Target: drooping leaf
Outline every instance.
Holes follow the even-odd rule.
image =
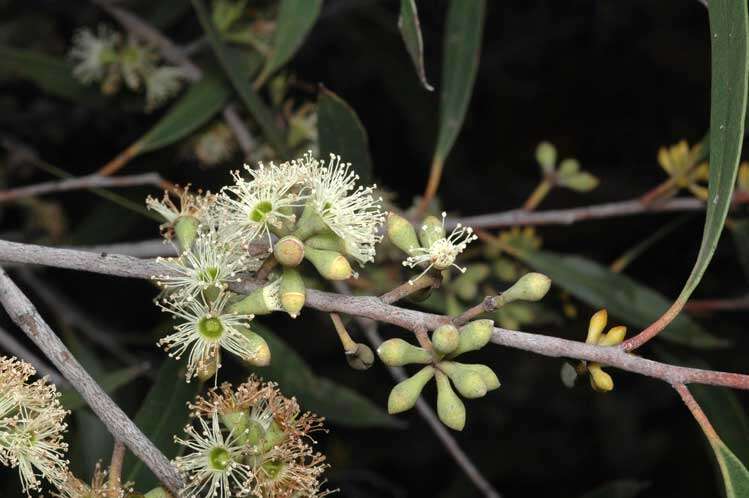
[[[322,0],[281,0],[276,25],[271,53],[257,82],[263,82],[272,74],[290,60],[300,46],[318,18],[322,5]]]
[[[705,226],[697,260],[683,289],[676,301],[676,305],[683,305],[699,283],[714,254],[730,205],[737,174],[743,139],[747,101],[747,83],[749,68],[749,27],[747,19],[747,3],[730,0],[715,0],[710,2],[709,9],[712,69],[711,74],[711,103],[709,145],[709,190]]]
[[[94,101],[102,99],[96,90],[85,86],[73,77],[73,66],[62,58],[55,57],[33,51],[0,46],[0,73],[30,81],[37,85],[43,90],[53,95],[78,102],[83,101]]]
[[[639,283],[630,277],[612,271],[606,267],[583,257],[563,255],[545,251],[520,250],[516,253],[520,259],[533,268],[549,276],[553,282],[593,307],[606,308],[613,317],[635,327],[645,327],[657,319],[669,305],[668,300],[659,293]],[[698,323],[682,313],[658,336],[667,340],[684,345],[701,348],[716,348],[729,346],[729,342],[709,334]]]
[[[297,397],[305,410],[316,412],[331,422],[352,427],[400,427],[401,423],[395,418],[390,416],[371,401],[352,389],[316,375],[302,358],[281,339],[267,328],[253,321],[252,328],[266,340],[272,352],[272,363],[267,367],[253,369],[260,377],[278,382],[280,389],[285,395]]]
[[[211,17],[202,0],[191,0],[202,27],[220,64],[235,90],[250,113],[259,124],[267,140],[282,157],[288,157],[288,152],[282,131],[276,125],[271,111],[253,89],[251,81],[258,67],[257,60],[258,56],[254,51],[250,57],[245,51],[225,45],[220,34],[212,23]]]
[[[119,154],[100,170],[100,174],[110,174],[117,170],[134,158],[142,154],[168,146],[188,136],[215,116],[225,104],[231,92],[229,86],[220,78],[214,75],[205,75],[202,79],[195,83],[177,100],[160,120],[144,135]]]
[[[452,147],[462,126],[472,93],[477,72],[485,13],[485,0],[451,0],[448,10],[444,38],[443,67],[441,83],[439,132],[433,162],[440,164],[444,162]]]
[[[144,370],[143,366],[136,365],[105,374],[99,378],[95,379],[99,385],[106,393],[110,394],[129,383],[143,374]],[[67,389],[62,391],[60,401],[66,409],[73,411],[86,405],[85,401],[81,397],[78,392],[72,389]]]
[[[405,44],[407,50],[414,64],[418,76],[424,88],[430,91],[434,90],[433,86],[428,82],[424,65],[423,46],[423,42],[416,4],[414,0],[401,0],[400,13],[398,22],[398,26]]]
[[[168,358],[159,370],[157,381],[150,390],[136,416],[135,423],[163,454],[168,458],[172,458],[177,455],[178,448],[173,439],[174,435],[180,433],[188,418],[187,402],[193,399],[198,389],[197,382],[186,383],[180,362]],[[128,455],[125,460],[123,475],[123,481],[133,481],[137,483],[139,488],[147,490],[156,486],[158,482],[151,472],[140,460]]]
[[[746,279],[749,280],[749,219],[744,219],[734,223],[732,227],[732,233],[735,247],[736,247],[738,258],[744,272]]]
[[[641,481],[631,480],[617,480],[602,485],[584,494],[581,498],[635,498],[643,491],[649,487],[649,483]]]
[[[720,468],[724,483],[726,494],[726,498],[744,498],[749,496],[749,472],[743,464],[725,444],[718,438],[707,437],[713,449]]]
[[[356,113],[346,102],[334,93],[321,86],[318,101],[318,128],[320,156],[324,160],[331,154],[340,155],[343,161],[352,163],[352,167],[359,174],[362,184],[369,184],[372,180],[372,162],[370,154],[367,133]]]

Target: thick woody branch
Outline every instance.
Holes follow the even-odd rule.
[[[0,203],[11,201],[22,198],[52,193],[83,189],[125,187],[150,185],[161,189],[163,179],[158,173],[147,173],[143,174],[111,177],[96,175],[90,175],[46,182],[0,191]]]
[[[41,317],[33,305],[7,275],[4,270],[0,269],[0,301],[11,318],[43,352],[77,391],[106,426],[114,438],[124,442],[132,452],[148,466],[161,481],[173,491],[182,489],[183,483],[176,469],[170,462],[111,399],[85,370]]]
[[[492,340],[495,344],[551,357],[560,357],[592,361],[665,381],[672,384],[689,384],[694,383],[716,385],[749,390],[749,375],[682,367],[649,360],[626,352],[618,347],[602,347],[539,334],[534,334],[495,327]],[[149,279],[153,275],[165,272],[164,267],[154,260],[143,260],[121,255],[102,255],[80,251],[4,241],[0,241],[0,261],[35,264],[135,278]],[[320,311],[341,313],[367,318],[395,325],[414,332],[421,327],[432,330],[449,321],[450,317],[408,309],[386,304],[377,296],[350,296],[308,289],[306,306]],[[261,285],[250,279],[245,279],[231,287],[236,292],[247,293]]]

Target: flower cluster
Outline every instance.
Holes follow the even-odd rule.
[[[314,451],[311,433],[322,429],[322,419],[311,413],[302,413],[296,400],[284,397],[273,383],[264,383],[252,377],[235,390],[227,383],[208,392],[205,397],[199,397],[191,407],[194,423],[185,427],[185,436],[174,439],[188,451],[185,455],[176,458],[175,464],[183,474],[187,484],[182,494],[187,498],[213,496],[221,498],[249,495],[260,498],[284,498],[298,496],[317,498],[329,493],[320,489],[322,485],[321,476],[327,467],[324,456]]]
[[[172,97],[180,90],[184,76],[183,71],[176,67],[160,64],[158,55],[156,51],[132,38],[124,41],[122,36],[101,24],[96,31],[84,28],[76,32],[70,52],[70,57],[75,64],[73,75],[83,83],[100,83],[104,94],[116,94],[123,83],[131,90],[138,91],[145,89],[147,111],[155,109]]]
[[[245,173],[233,172],[233,183],[224,187],[218,195],[184,190],[166,193],[162,199],[147,198],[147,207],[163,216],[162,233],[178,247],[178,257],[160,259],[164,271],[152,277],[163,290],[157,305],[180,321],[159,343],[172,357],[187,357],[187,378],[198,377],[206,379],[216,374],[221,365],[221,351],[227,351],[255,366],[268,365],[270,351],[264,339],[249,328],[254,315],[283,310],[293,317],[298,315],[306,300],[306,286],[297,267],[305,260],[309,261],[325,279],[342,280],[354,275],[349,259],[362,265],[374,259],[376,243],[380,241],[379,229],[384,220],[379,199],[373,196],[374,187],[361,187],[350,165],[334,155],[326,165],[308,153],[301,158],[283,163],[260,164],[255,168],[245,165]],[[240,273],[258,271],[264,266],[269,268],[280,263],[280,270],[270,275],[267,284],[242,299],[232,293],[231,286],[239,284]]]
[[[702,145],[698,144],[691,147],[683,140],[669,147],[660,147],[657,158],[660,166],[668,173],[671,178],[672,185],[668,192],[670,196],[674,194],[680,189],[687,189],[696,197],[703,200],[707,199],[708,190],[705,185],[709,176],[709,167],[707,162],[700,160],[704,156]]]
[[[63,435],[68,428],[64,420],[68,413],[59,403],[59,394],[54,386],[41,379],[31,382],[30,378],[36,373],[32,366],[15,358],[0,357],[0,464],[18,469],[23,490],[29,497],[32,491],[41,490],[41,477],[58,487],[63,487],[68,475],[66,455],[67,445],[63,440]]]

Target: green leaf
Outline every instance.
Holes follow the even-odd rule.
[[[744,272],[746,279],[749,280],[749,219],[744,219],[734,223],[732,227],[732,232],[734,243],[738,256],[738,258]]]
[[[320,155],[324,160],[331,154],[340,155],[343,161],[352,163],[352,167],[359,175],[363,184],[370,184],[372,180],[372,162],[370,154],[367,133],[356,113],[345,101],[335,94],[320,85],[317,114]]]
[[[749,462],[749,419],[738,398],[731,389],[722,387],[699,385],[690,385],[690,391],[701,406],[716,430],[735,452],[742,461]]]
[[[324,416],[328,420],[337,424],[354,427],[399,427],[403,424],[395,418],[390,416],[372,402],[352,389],[316,375],[301,357],[280,338],[267,328],[254,321],[251,328],[265,339],[272,351],[272,361],[268,367],[252,368],[260,377],[278,382],[281,391],[286,395],[297,397],[305,410],[309,410]]]
[[[577,256],[568,256],[545,251],[522,250],[516,252],[519,258],[534,269],[548,275],[553,282],[566,290],[579,299],[597,308],[607,308],[610,314],[631,326],[644,327],[656,320],[669,306],[669,301],[659,293],[622,274],[616,273],[593,261]],[[658,337],[684,345],[701,348],[716,348],[729,346],[729,342],[707,333],[701,326],[683,313],[676,317]]]
[[[719,465],[725,486],[726,498],[744,498],[749,496],[749,472],[743,464],[725,444],[718,437],[707,437],[714,452]]]
[[[444,39],[444,57],[441,84],[439,132],[433,162],[439,164],[444,162],[452,147],[463,123],[472,92],[477,72],[485,13],[485,0],[451,0],[448,10]]]
[[[0,73],[30,81],[34,83],[46,92],[56,96],[76,101],[89,101],[102,99],[99,93],[85,86],[73,77],[73,66],[62,58],[54,57],[32,51],[0,46]]]
[[[173,436],[181,431],[188,419],[188,411],[185,404],[194,398],[198,389],[198,382],[186,383],[181,363],[170,359],[165,361],[158,374],[156,383],[150,390],[136,416],[135,423],[163,454],[168,458],[172,458],[177,455],[178,448],[173,440]],[[142,462],[129,454],[124,462],[123,481],[132,481],[137,483],[139,489],[147,490],[156,486],[158,482],[151,472]]]
[[[288,62],[301,45],[304,39],[312,28],[320,13],[323,0],[281,0],[274,36],[272,51],[258,80],[257,86],[264,81],[274,72]]]
[[[205,33],[220,64],[246,108],[259,124],[268,141],[282,157],[288,157],[288,152],[282,131],[276,125],[271,111],[252,88],[251,79],[256,70],[259,66],[256,53],[250,53],[224,45],[220,34],[212,23],[210,15],[202,0],[192,0],[192,4]]]
[[[207,122],[223,108],[231,92],[227,84],[221,79],[215,76],[206,74],[202,79],[190,86],[188,90],[150,130],[138,141],[140,154],[168,146],[189,135]]]
[[[744,132],[747,101],[747,81],[749,69],[749,28],[747,20],[747,2],[732,0],[711,0],[709,7],[712,64],[711,87],[711,108],[709,142],[709,162],[710,166],[709,189],[706,218],[701,245],[697,260],[687,281],[675,303],[684,305],[700,281],[715,251],[730,205],[737,174]]]
[[[618,480],[604,484],[585,494],[580,498],[633,498],[637,496],[644,490],[649,487],[649,483],[641,481],[629,480]]]
[[[95,379],[99,385],[106,393],[110,394],[129,383],[143,374],[145,370],[143,366],[136,365],[115,371]],[[73,411],[87,405],[78,392],[72,389],[67,389],[62,391],[60,401],[66,409]]]
[[[415,0],[401,0],[401,4],[398,25],[407,50],[414,64],[418,76],[424,88],[430,91],[434,90],[427,80],[424,64],[423,51],[423,42]]]

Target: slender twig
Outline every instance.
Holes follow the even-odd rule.
[[[602,347],[554,337],[495,327],[492,338],[493,343],[546,356],[577,359],[595,362],[673,383],[718,385],[740,389],[749,389],[749,375],[676,366],[651,360],[628,353],[621,347]],[[43,265],[131,278],[150,279],[153,275],[162,274],[168,270],[155,260],[146,260],[120,255],[104,255],[80,251],[4,241],[0,241],[0,261]],[[402,308],[384,303],[377,296],[350,296],[308,289],[305,303],[307,307],[330,313],[334,312],[367,318],[395,325],[414,332],[420,326],[432,331],[442,324],[452,321],[451,317]],[[259,287],[262,283],[246,278],[229,286],[233,291],[246,294]]]
[[[9,353],[20,359],[24,360],[31,364],[36,369],[39,374],[48,378],[50,382],[60,387],[69,387],[68,382],[62,377],[49,365],[35,353],[30,350],[5,329],[0,328],[0,346]]]
[[[457,218],[447,218],[446,223],[446,228],[453,228],[458,223],[475,228],[497,228],[513,226],[538,225],[562,225],[571,224],[582,221],[645,214],[684,211],[697,211],[706,209],[704,202],[695,198],[684,197],[671,199],[651,205],[644,205],[637,199],[575,208],[556,210],[547,210],[532,212],[517,209],[499,213]],[[736,195],[735,204],[749,202],[747,196]]]
[[[433,277],[429,275],[425,275],[411,283],[410,281],[404,283],[380,296],[381,301],[386,304],[392,304],[421,290],[431,287],[438,288],[442,280],[437,277]]]
[[[498,306],[498,296],[486,296],[482,301],[482,302],[470,308],[457,317],[456,316],[453,320],[454,325],[460,326],[472,320],[481,314],[494,311]]]
[[[500,494],[495,490],[466,453],[462,450],[456,440],[439,420],[430,405],[420,395],[415,406],[420,416],[424,419],[452,457],[477,488],[481,490],[484,496],[488,498],[501,498]],[[377,321],[356,317],[354,318],[363,331],[369,343],[376,349],[383,341],[378,331]],[[408,376],[405,370],[401,367],[386,367],[393,378],[398,382],[405,380]],[[347,295],[351,294],[350,288],[343,282],[336,282],[335,287],[338,292]]]
[[[686,386],[683,384],[674,384],[673,387],[680,395],[684,403],[692,414],[695,419],[701,427],[707,437],[713,439],[713,438],[718,439],[718,436],[710,421]]]
[[[102,254],[119,254],[141,258],[151,258],[161,256],[178,256],[177,250],[173,244],[169,244],[163,239],[152,239],[149,240],[102,245],[86,246],[67,246],[66,248]]]
[[[121,481],[123,464],[126,452],[126,448],[122,441],[115,439],[112,456],[111,457],[109,471],[109,498],[118,498],[121,496],[122,480]]]
[[[150,185],[160,189],[163,185],[163,178],[157,173],[146,173],[142,174],[111,177],[102,176],[96,174],[46,182],[0,191],[0,203],[16,200],[22,198],[60,192],[83,189],[142,186]]]
[[[109,13],[113,17],[127,30],[135,36],[154,46],[165,60],[180,67],[189,81],[196,81],[202,78],[203,72],[201,68],[192,62],[190,58],[181,48],[144,20],[132,13],[120,7],[113,5],[110,0],[93,0],[93,2]],[[230,103],[221,111],[227,124],[232,131],[245,157],[248,158],[254,147],[254,142],[251,135],[241,119],[234,105]]]
[[[77,391],[101,420],[114,437],[124,442],[136,457],[142,460],[165,485],[175,492],[183,488],[183,482],[176,469],[170,462],[111,399],[85,370],[42,318],[34,306],[1,268],[0,271],[0,302],[12,319],[45,354]]]

